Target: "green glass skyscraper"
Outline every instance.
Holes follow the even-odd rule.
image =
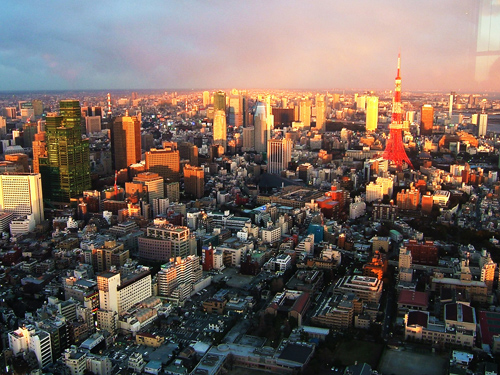
[[[214,107],[214,112],[221,110],[225,112],[226,108],[226,94],[224,91],[220,90],[214,93],[214,99],[213,103]]]
[[[83,139],[81,129],[81,108],[78,100],[61,100],[60,105],[60,114],[49,114],[46,119],[45,129],[46,133],[47,157],[40,159],[40,172],[42,176],[42,183],[44,198],[56,202],[69,202],[71,198],[78,196],[91,187],[90,176],[89,143],[88,139]]]

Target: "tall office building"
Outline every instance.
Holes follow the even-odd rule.
[[[204,172],[203,168],[189,165],[185,165],[184,168],[184,179],[185,193],[189,195],[196,197],[194,198],[199,198],[203,197],[204,193]]]
[[[238,90],[232,90],[229,100],[228,124],[237,127],[243,126],[243,98]]]
[[[75,100],[61,100],[60,105],[60,114],[51,114],[47,115],[45,127],[46,133],[47,157],[39,158],[44,197],[53,201],[62,202],[69,202],[71,198],[82,194],[84,190],[90,189],[89,139],[82,139],[81,130],[81,111],[79,102]]]
[[[24,121],[31,118],[34,118],[35,114],[32,102],[30,101],[22,101],[20,102],[19,103],[19,108],[21,116],[21,117]]]
[[[164,181],[163,177],[159,176],[159,174],[151,172],[143,172],[145,173],[140,173],[132,180],[135,182],[139,182],[147,187],[147,202],[152,203],[154,199],[164,198]]]
[[[189,298],[193,290],[193,285],[201,279],[203,274],[199,257],[194,255],[191,255],[185,258],[172,258],[169,263],[162,265],[160,270],[157,275],[158,281],[158,289],[159,295],[164,296],[172,297],[182,301]]]
[[[202,103],[204,108],[208,107],[210,104],[210,95],[209,91],[203,91],[202,96]]]
[[[275,174],[280,174],[282,170],[287,170],[288,164],[291,160],[292,148],[293,144],[292,140],[284,138],[285,139],[272,139],[268,140],[268,148],[267,152],[268,164],[268,173]]]
[[[24,147],[27,147],[32,148],[32,144],[34,140],[35,134],[37,133],[38,129],[38,124],[35,122],[28,122],[23,125],[23,135]]]
[[[123,243],[118,243],[114,240],[105,241],[103,246],[94,250],[92,255],[93,259],[93,268],[99,272],[107,271],[114,267],[120,269],[127,261],[130,257],[129,250],[125,248]]]
[[[146,266],[133,273],[122,277],[120,273],[105,271],[97,275],[97,285],[99,292],[100,309],[106,311],[121,313],[127,310],[135,304],[144,300],[152,295],[151,280],[151,272]]]
[[[299,121],[301,121],[304,127],[310,127],[311,119],[311,100],[306,97],[306,98],[301,99],[299,103]]]
[[[41,175],[38,173],[5,173],[0,175],[0,211],[11,212],[18,216],[32,215],[37,225],[40,224],[44,219],[43,197],[42,188]]]
[[[213,103],[214,107],[214,112],[221,110],[225,112],[226,108],[226,94],[224,91],[220,90],[214,93],[214,99]]]
[[[488,115],[483,113],[479,115],[478,133],[478,137],[482,137],[486,136],[488,124]]]
[[[126,168],[130,165],[139,162],[141,159],[141,138],[140,129],[141,125],[136,116],[131,117],[127,116],[114,118],[112,126],[112,151],[115,163],[115,169],[118,170]]]
[[[180,159],[189,160],[189,164],[195,166],[199,166],[199,152],[198,147],[193,144],[194,143],[186,142],[181,142],[178,146],[179,153]]]
[[[86,129],[86,133],[89,134],[99,132],[101,131],[101,117],[99,116],[86,116],[85,119]]]
[[[366,95],[361,95],[363,96],[356,96],[355,102],[356,104],[356,110],[359,111],[365,111],[366,107]]]
[[[267,140],[270,139],[270,129],[268,126],[266,107],[265,103],[261,102],[258,102],[255,109],[254,118],[254,135],[255,139],[254,143],[255,151],[259,153],[267,152]]]
[[[165,260],[178,257],[184,258],[195,253],[196,247],[190,232],[189,228],[182,226],[174,226],[164,219],[155,219],[154,225],[147,227],[146,235],[138,239],[139,253],[141,258],[152,260]]]
[[[369,132],[374,132],[377,130],[378,122],[378,97],[374,96],[369,96],[367,97],[366,120],[366,131]]]
[[[243,136],[242,134],[243,142],[243,147],[244,151],[248,151],[254,149],[255,149],[255,129],[252,125],[252,127],[244,127],[243,130]]]
[[[98,106],[89,106],[85,107],[82,107],[82,116],[85,117],[103,117],[103,114],[102,107]]]
[[[40,168],[39,159],[47,156],[47,149],[45,136],[46,134],[45,132],[35,134],[34,139],[32,143],[33,159],[33,173],[40,173]]]
[[[15,119],[17,116],[17,111],[16,107],[5,107],[3,110],[3,115],[8,118],[11,119]]]
[[[432,134],[434,119],[434,108],[430,105],[424,105],[421,109],[421,117],[420,134],[423,135],[430,135]]]
[[[491,254],[486,250],[482,250],[481,255],[479,262],[479,267],[481,270],[480,280],[486,283],[489,293],[491,293],[493,289],[493,285],[495,280],[495,273],[497,265],[491,258]]]
[[[453,91],[449,96],[449,112],[448,116],[451,120],[453,110],[453,106],[455,99],[456,95]]]
[[[7,130],[6,125],[6,117],[2,116],[0,116],[0,135],[5,135]]]
[[[227,132],[226,119],[225,112],[221,110],[214,111],[213,130],[213,144],[221,145],[224,149],[225,152],[227,148]]]
[[[14,355],[16,355],[22,352],[27,352],[29,351],[34,353],[38,362],[38,365],[42,368],[52,363],[52,348],[51,337],[49,333],[30,324],[8,333],[9,347],[12,351]]]
[[[33,99],[32,101],[32,105],[35,117],[39,117],[42,116],[43,112],[43,103],[42,101],[37,99]]]
[[[145,166],[147,171],[156,173],[163,177],[165,181],[169,180],[175,182],[179,182],[180,160],[179,152],[176,148],[176,144],[163,149],[156,149],[154,148],[145,153]]]
[[[166,182],[165,185],[165,198],[166,198],[171,202],[179,202],[180,198],[180,189],[179,187],[180,183],[178,182]]]
[[[325,99],[324,95],[316,95],[316,130],[320,132],[324,132],[325,130],[325,123],[326,121],[325,116],[326,114]]]

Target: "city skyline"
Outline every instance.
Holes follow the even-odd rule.
[[[56,1],[48,8],[34,2],[20,4],[8,0],[0,17],[3,25],[5,41],[0,49],[0,74],[5,78],[1,90],[86,90],[194,88],[198,89],[221,87],[312,89],[359,89],[378,90],[391,89],[393,58],[401,50],[405,82],[404,91],[426,90],[483,91],[497,90],[500,79],[494,63],[475,62],[480,50],[478,26],[483,2],[466,1],[459,4],[450,0],[439,2],[424,1],[416,3],[387,0],[375,3],[363,1],[334,3],[319,0],[310,3],[277,1],[269,4],[258,2],[195,2],[187,4],[152,2],[139,6],[127,1],[119,7],[81,7]],[[483,66],[482,74],[473,71],[478,66]],[[29,25],[36,25],[36,35]]]

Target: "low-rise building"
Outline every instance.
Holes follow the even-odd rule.
[[[457,345],[471,347],[475,346],[476,330],[476,326],[475,309],[464,303],[450,303],[445,306],[445,321],[441,322],[431,317],[428,311],[411,311],[405,315],[405,339],[409,339],[440,344],[441,345]]]

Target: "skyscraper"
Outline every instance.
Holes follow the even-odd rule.
[[[132,180],[135,182],[139,182],[143,184],[143,185],[147,187],[147,202],[152,204],[153,199],[164,198],[164,179],[156,173],[150,172],[143,172],[145,173],[140,173]]]
[[[324,95],[316,95],[316,130],[320,132],[324,132],[325,130],[325,116],[326,114],[325,99]]]
[[[180,161],[179,152],[176,148],[176,144],[163,149],[156,149],[154,148],[145,153],[146,170],[152,172],[157,173],[167,181],[168,180],[175,182],[179,182]]]
[[[217,110],[214,114],[213,127],[213,143],[223,146],[225,152],[227,148],[227,132],[226,119],[225,112],[221,110]]]
[[[81,110],[78,100],[61,100],[60,105],[60,114],[51,114],[47,115],[45,128],[46,132],[47,157],[39,158],[40,166],[40,172],[42,176],[43,196],[47,199],[58,202],[69,202],[71,198],[79,195],[90,188],[90,173],[89,142],[88,138],[83,139],[81,133]]]
[[[5,135],[7,130],[6,125],[6,118],[2,116],[0,116],[0,135]]]
[[[366,121],[366,131],[369,132],[373,132],[377,130],[378,122],[378,97],[374,96],[368,96],[367,98]]]
[[[270,130],[268,126],[266,107],[265,103],[261,102],[258,102],[255,110],[254,117],[254,133],[255,139],[254,143],[255,151],[260,153],[267,151],[267,141],[270,137]]]
[[[254,149],[255,149],[255,129],[252,125],[252,127],[244,127],[243,130],[243,136],[242,134],[243,142],[243,147],[244,151],[248,151]]]
[[[299,121],[301,121],[302,122],[304,127],[310,127],[311,117],[311,100],[306,97],[301,100],[299,104]]]
[[[207,108],[210,103],[210,95],[209,91],[204,91],[202,95],[202,99],[203,107]]]
[[[213,101],[214,108],[214,112],[221,110],[225,112],[226,108],[226,94],[224,91],[220,90],[215,93],[214,94],[214,103]]]
[[[86,134],[96,133],[101,131],[101,117],[99,116],[87,116],[85,117],[86,129]]]
[[[478,137],[483,137],[485,136],[487,132],[488,120],[488,115],[483,113],[479,115],[478,133]]]
[[[17,111],[16,107],[5,107],[3,110],[3,115],[8,118],[11,119],[15,119],[17,116]]]
[[[115,167],[116,170],[127,168],[129,165],[137,163],[141,160],[141,145],[140,122],[136,116],[131,117],[127,116],[117,117],[113,120],[112,131],[112,153],[114,157]]]
[[[32,143],[33,157],[33,173],[40,173],[40,166],[39,159],[42,158],[47,157],[46,134],[45,132],[35,134],[34,139]]]
[[[433,126],[434,120],[434,108],[430,105],[424,105],[421,109],[421,115],[420,134],[423,135],[431,135],[432,133]]]
[[[203,197],[204,193],[204,172],[203,168],[199,167],[195,167],[188,164],[184,166],[184,182],[185,190],[184,188],[186,194],[194,196],[195,198],[199,198]]]
[[[282,170],[287,170],[288,164],[291,160],[292,148],[293,144],[292,140],[284,138],[286,139],[272,139],[268,140],[267,154],[268,160],[268,167],[267,172],[273,174],[280,174]]]
[[[238,90],[232,90],[229,100],[228,124],[237,127],[243,126],[243,100],[242,96]]]
[[[36,224],[40,224],[44,219],[44,213],[41,175],[38,173],[5,173],[0,175],[0,211],[12,212],[15,215],[33,215]]]
[[[178,144],[178,147],[180,159],[189,160],[189,164],[195,166],[199,166],[199,152],[198,147],[193,144],[194,143],[186,142],[182,142]]]

